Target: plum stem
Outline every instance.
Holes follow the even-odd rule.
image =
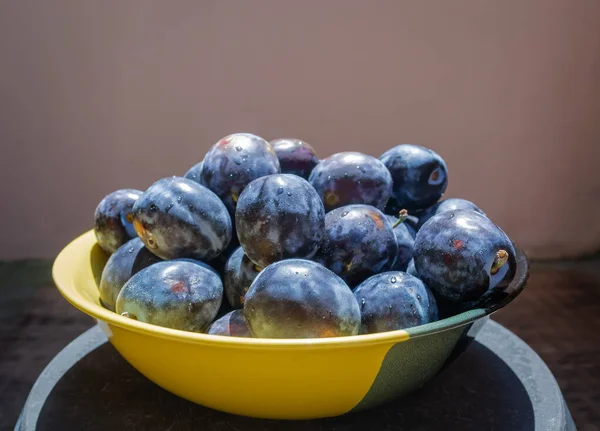
[[[395,228],[405,221],[408,215],[408,211],[406,209],[402,209],[399,213],[399,217],[397,221],[393,224],[392,228]]]
[[[491,274],[496,274],[498,271],[508,260],[509,255],[507,251],[506,251],[502,249],[497,252],[497,253],[491,268]]]

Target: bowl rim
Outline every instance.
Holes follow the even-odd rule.
[[[476,308],[433,322],[411,328],[378,333],[339,337],[296,339],[277,339],[234,337],[191,332],[169,328],[129,319],[107,309],[85,297],[76,287],[77,279],[77,265],[90,265],[90,254],[97,241],[93,229],[75,238],[60,251],[53,264],[52,275],[57,288],[63,297],[76,308],[99,321],[124,329],[160,338],[198,344],[218,345],[222,347],[251,348],[299,348],[352,347],[379,344],[391,344],[446,331],[463,326],[490,315],[514,300],[525,288],[529,274],[529,262],[524,252],[515,245],[516,257],[516,269],[515,274],[507,289],[510,293],[500,301],[485,308]]]

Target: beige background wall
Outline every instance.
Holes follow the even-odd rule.
[[[161,176],[184,173],[219,138],[234,131],[250,131],[268,138],[287,136],[302,137],[318,148],[323,156],[342,150],[358,150],[377,155],[396,143],[409,142],[430,146],[444,156],[450,168],[449,196],[461,196],[474,200],[534,257],[552,257],[590,252],[600,247],[600,182],[598,173],[600,124],[600,2],[594,0],[426,1],[273,0],[233,1],[6,1],[0,2],[0,200],[1,204],[0,259],[53,255],[74,236],[91,227],[94,206],[107,192],[124,187],[144,188]]]

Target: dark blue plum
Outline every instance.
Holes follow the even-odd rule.
[[[418,230],[418,224],[419,220],[416,216],[412,215],[409,214],[403,224],[405,224],[407,229],[414,239]]]
[[[116,313],[140,321],[164,327],[195,332],[203,332],[216,316],[222,301],[223,293],[223,287],[220,279],[216,272],[204,264],[199,264],[189,259],[182,259],[155,263],[134,275],[123,287],[117,299],[116,306]]]
[[[437,153],[430,149],[415,145],[401,144],[387,151],[379,158],[385,165],[391,174],[393,182],[392,192],[386,208],[386,213],[394,215],[404,208],[410,212],[424,209],[432,205],[440,199],[447,188],[448,180],[448,174],[445,162]]]
[[[270,142],[276,153],[280,163],[281,173],[287,173],[297,175],[307,179],[315,166],[319,163],[318,157],[312,146],[305,142],[298,139],[287,138],[285,139],[275,139]]]
[[[164,259],[171,259],[187,257],[207,261],[213,259],[223,252],[231,241],[232,233],[231,219],[224,205],[216,195],[205,187],[193,181],[178,176],[160,179],[148,188],[134,206],[134,227],[144,244],[155,254]]]
[[[351,205],[339,208],[327,213],[325,219],[325,233],[321,247],[313,259],[324,265],[342,278],[349,286],[353,287],[374,274],[391,269],[398,254],[398,247],[392,225],[388,219],[381,211],[374,207],[366,205]]]
[[[420,278],[417,272],[415,267],[414,258],[410,260],[407,266],[406,273],[414,276],[418,278]]]
[[[286,258],[311,258],[319,247],[323,236],[325,213],[322,202],[313,187],[301,177],[290,174],[277,174],[260,178],[251,182],[241,194],[238,203],[235,219],[239,241],[245,253],[254,263],[263,268],[272,263]]]
[[[201,261],[195,259],[189,258],[178,258],[171,261],[186,262],[190,262],[203,267],[211,271],[217,275],[220,279],[220,275],[218,271],[213,267],[211,265]]]
[[[103,269],[99,287],[100,301],[103,306],[111,311],[115,311],[115,305],[118,294],[126,282],[135,274],[145,268],[162,260],[146,248],[140,238],[134,238],[123,245],[114,253],[111,255]]]
[[[410,260],[412,259],[414,242],[414,235],[410,227],[406,224],[406,220],[400,221],[395,216],[386,216],[392,225],[398,247],[398,253],[395,261],[391,268],[392,270],[405,271]]]
[[[209,261],[210,266],[214,268],[220,275],[223,279],[226,264],[228,260],[236,249],[240,246],[234,229],[233,228],[232,238],[229,244],[224,251],[215,258]]]
[[[459,198],[448,198],[433,205],[419,214],[417,230],[428,220],[434,215],[448,211],[459,210],[470,210],[486,215],[479,207],[470,201]]]
[[[252,337],[250,330],[244,317],[243,310],[237,309],[228,313],[217,320],[210,325],[206,332],[211,335],[215,335],[239,337]]]
[[[372,276],[355,288],[354,293],[361,310],[361,334],[369,334],[410,328],[438,320],[439,313],[436,301],[432,293],[422,281],[413,276],[401,271],[391,271]]]
[[[203,160],[193,166],[185,173],[184,178],[191,180],[197,183],[202,184],[201,180],[201,176],[203,164]]]
[[[515,251],[512,243],[506,234],[483,214],[469,210],[455,210],[441,213],[430,218],[418,231],[413,251],[415,266],[420,278],[429,286],[439,299],[448,303],[459,303],[476,302],[484,299],[498,289],[503,290],[514,275],[516,267]]]
[[[364,204],[373,206],[381,210],[385,208],[392,190],[392,177],[383,163],[374,157],[356,152],[341,152],[333,155],[321,161],[313,170],[308,180],[320,195],[327,212],[346,205],[355,204]]]
[[[105,196],[96,208],[94,216],[94,231],[99,245],[107,254],[112,254],[120,247],[131,239],[136,237],[136,233],[132,223],[133,222],[132,209],[135,203],[142,195],[143,191],[132,189],[121,189],[113,192]]]
[[[226,264],[224,270],[223,281],[225,296],[232,308],[237,309],[242,307],[244,303],[244,297],[252,282],[261,270],[245,254],[242,248],[238,247],[231,255]]]
[[[255,179],[280,172],[280,163],[272,146],[262,138],[248,133],[237,133],[225,137],[215,144],[205,156],[201,176],[203,184],[218,195],[224,202],[231,215],[233,215],[240,195],[246,186]]]
[[[259,273],[245,296],[244,315],[254,337],[261,338],[318,338],[357,335],[360,323],[360,311],[357,301],[348,286],[335,274],[319,264],[312,261],[301,259],[289,259],[272,264]]]

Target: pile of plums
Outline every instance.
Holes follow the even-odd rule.
[[[420,146],[405,144],[395,146],[378,158],[358,152],[341,152],[320,160],[312,146],[298,139],[278,139],[270,142],[250,133],[238,133],[224,137],[212,146],[204,158],[184,175],[159,179],[145,191],[122,189],[105,196],[96,209],[94,229],[98,243],[109,256],[99,287],[101,305],[123,316],[167,328],[221,335],[264,338],[306,338],[347,336],[410,328],[484,303],[493,293],[505,290],[515,272],[515,251],[509,237],[474,204],[464,199],[440,200],[449,182],[445,161],[434,151]]]

